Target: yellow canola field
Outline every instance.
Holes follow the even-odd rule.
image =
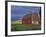
[[[13,22],[11,23],[13,24],[22,24],[22,20],[18,20]]]

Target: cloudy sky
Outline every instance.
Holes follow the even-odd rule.
[[[39,12],[40,8],[41,7],[31,6],[21,6],[11,5],[11,16],[12,20],[13,18],[17,19],[21,19],[24,15],[32,11],[33,12]]]

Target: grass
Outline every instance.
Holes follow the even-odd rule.
[[[41,25],[40,24],[36,25],[38,24],[17,24],[13,23],[15,24],[11,24],[11,31],[22,31],[33,30],[41,30]]]

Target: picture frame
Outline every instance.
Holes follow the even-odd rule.
[[[26,2],[26,1],[5,1],[5,36],[25,36],[25,35],[41,35],[41,34],[45,34],[45,3],[42,3],[42,2]],[[12,14],[14,15],[13,13],[11,13],[12,11],[14,12],[14,11],[16,11],[16,13],[15,14],[17,17],[20,17],[16,15],[16,13],[18,14],[21,14],[21,13],[17,13],[17,10],[16,9],[18,9],[19,8],[19,10],[18,10],[19,11],[19,10],[22,10],[22,7],[21,6],[24,6],[23,8],[26,11],[25,9],[25,6],[30,6],[30,7],[26,7],[29,8],[32,7],[35,8],[34,11],[38,11],[38,9],[41,11],[40,13],[42,14],[40,14],[40,18],[41,18],[41,23],[40,23],[40,26],[38,27],[39,28],[38,30],[37,29],[35,30],[34,31],[32,30],[33,28],[30,28],[31,30],[28,31],[28,30],[25,31],[25,30],[24,30],[23,29],[21,30],[21,29],[18,29],[17,31],[15,27],[15,32],[14,29],[11,30],[11,23],[14,24],[11,22],[12,19],[11,18],[12,17]],[[28,22],[27,23],[25,23],[25,20],[24,23],[23,23],[23,21],[21,21],[23,24],[29,24]],[[17,24],[19,28],[21,28],[21,27],[19,27],[20,25],[18,25],[18,21]],[[20,11],[20,12],[23,12],[24,13],[23,11]],[[31,24],[31,21],[30,21],[30,24]],[[32,10],[33,11],[33,9]],[[35,10],[35,9],[37,9]],[[15,25],[17,27],[16,25]],[[33,26],[35,28],[35,27]],[[19,6],[19,7],[18,7]],[[15,9],[15,10],[14,9]],[[27,9],[28,10],[28,9]],[[30,12],[30,11],[29,11]],[[30,13],[29,13],[30,14]],[[35,15],[34,15],[35,16]],[[38,16],[37,16],[38,17]],[[17,19],[17,18],[16,18]],[[37,18],[36,18],[37,19]],[[20,21],[19,22],[20,22]],[[13,25],[12,25],[13,26]],[[28,25],[27,25],[28,26]],[[30,26],[30,25],[29,25]],[[36,26],[37,27],[37,26]],[[39,27],[40,27],[40,28]],[[25,29],[25,28],[24,29]]]

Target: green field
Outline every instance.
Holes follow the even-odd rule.
[[[13,23],[15,24],[11,24],[11,31],[22,31],[33,30],[41,30],[41,25],[39,24],[40,25],[34,24],[17,24]]]

